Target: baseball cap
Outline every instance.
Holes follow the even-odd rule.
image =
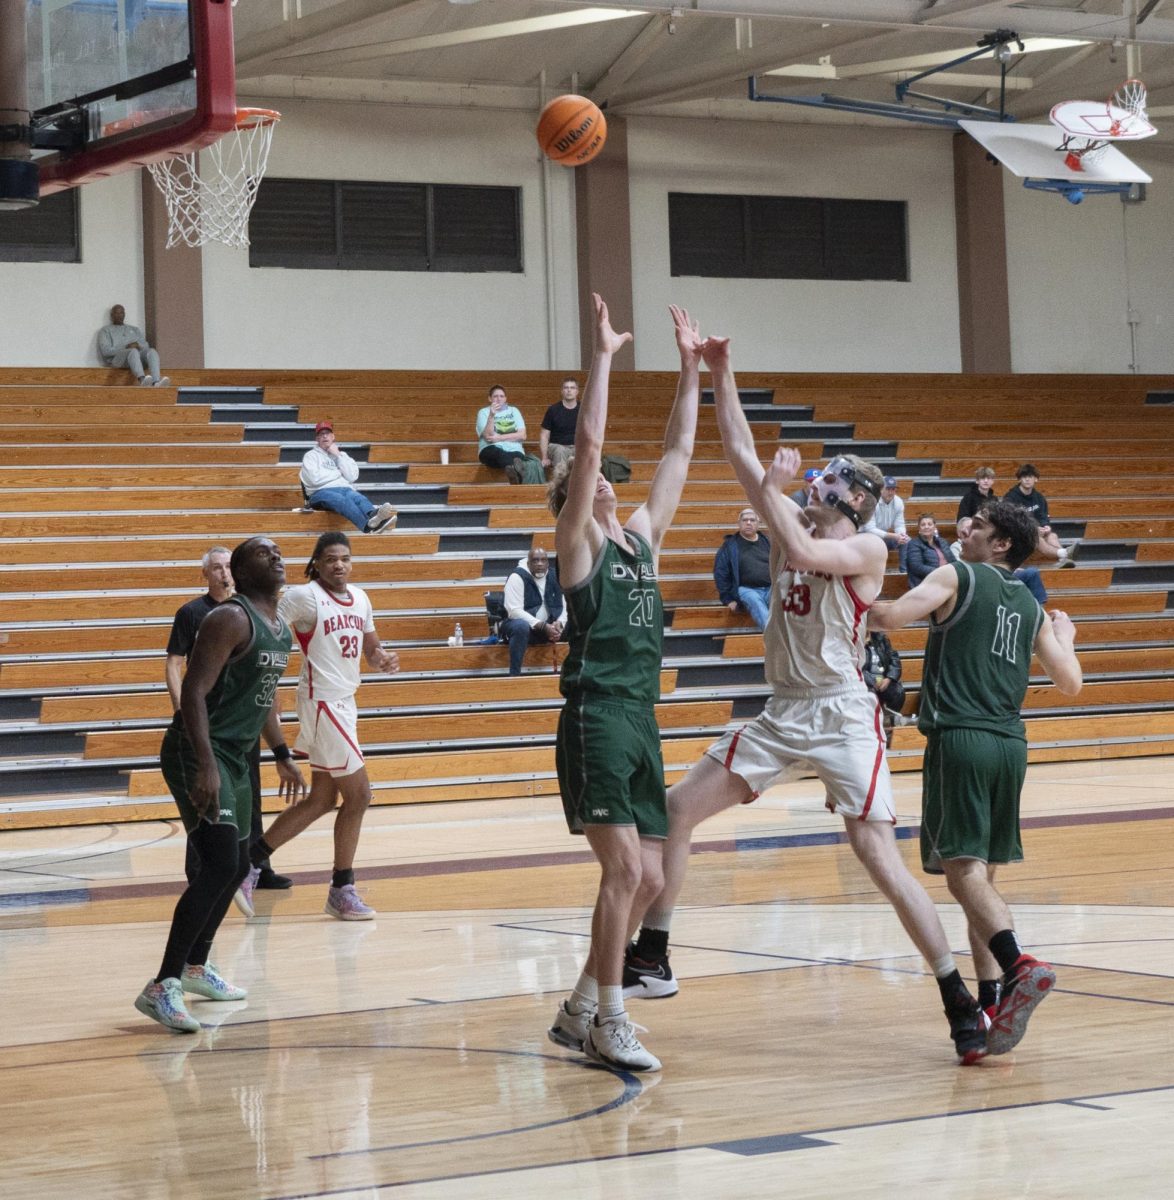
[[[885,476],[883,480],[883,486],[887,488],[895,488],[898,486],[896,478],[891,476]]]
[[[318,421],[315,427],[315,435],[316,435],[325,430],[333,431],[333,425],[330,419]]]
[[[810,468],[805,472],[804,477],[805,482],[808,482],[821,476],[822,472],[818,469],[814,468]]]

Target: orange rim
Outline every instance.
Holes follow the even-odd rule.
[[[236,114],[236,126],[238,130],[258,125],[271,125],[280,121],[281,113],[275,110],[260,108],[238,108]]]

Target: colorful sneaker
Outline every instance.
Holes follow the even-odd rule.
[[[645,999],[668,998],[678,993],[679,985],[670,968],[668,951],[662,956],[647,960],[636,956],[634,945],[629,945],[625,953],[622,981],[624,998],[641,998]]]
[[[589,1026],[597,1011],[593,1008],[578,1014],[572,1014],[569,1010],[567,1002],[563,1001],[560,1005],[553,1024],[548,1031],[548,1039],[555,1044],[574,1051],[583,1052]]]
[[[184,965],[181,977],[182,990],[215,1001],[238,1001],[247,998],[247,990],[231,984],[221,977],[211,963],[201,965]]]
[[[1055,985],[1056,973],[1051,965],[1024,954],[1016,961],[1014,978],[1005,989],[994,1016],[988,1036],[988,1049],[990,1054],[997,1055],[1005,1054],[1015,1047],[1023,1037],[1030,1015]]]
[[[632,1071],[657,1071],[661,1069],[661,1062],[641,1045],[635,1033],[635,1028],[626,1012],[601,1020],[597,1013],[589,1024],[583,1048],[586,1056],[606,1065]]]
[[[246,918],[251,918],[255,916],[254,899],[254,893],[260,874],[260,867],[251,866],[247,875],[238,888],[233,898],[236,907],[243,913]]]
[[[186,1010],[180,981],[174,977],[158,981],[150,979],[134,1002],[137,1010],[166,1027],[181,1032],[195,1033],[201,1029],[200,1023]]]
[[[363,921],[373,919],[376,915],[376,910],[362,902],[354,884],[349,884],[339,888],[330,887],[324,910],[326,914],[345,921]]]
[[[947,1010],[946,1014],[950,1024],[950,1030],[960,1065],[967,1066],[974,1065],[988,1054],[987,1033],[990,1026],[990,1020],[986,1012],[975,1003],[971,1008],[954,1012]]]

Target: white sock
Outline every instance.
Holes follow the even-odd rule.
[[[568,1011],[574,1016],[595,1009],[598,1003],[599,993],[597,981],[584,971],[577,982],[567,1002]]]
[[[956,965],[952,953],[948,952],[946,954],[931,963],[931,969],[936,979],[941,979],[946,977],[953,973],[956,969]]]
[[[599,1000],[598,1019],[601,1021],[621,1016],[625,1013],[622,985],[610,986],[606,985],[599,987]]]
[[[673,909],[663,910],[649,910],[645,915],[641,923],[643,928],[666,932],[670,931]]]
[[[1064,547],[1060,547],[1058,554],[1058,561],[1062,562],[1066,560],[1068,556],[1068,549]]]

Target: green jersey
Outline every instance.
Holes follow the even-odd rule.
[[[1028,685],[1034,642],[1043,621],[1043,611],[1026,586],[1005,570],[991,564],[958,562],[952,564],[958,578],[957,600],[951,615],[941,623],[931,620],[924,665],[918,724],[923,733],[949,728],[983,729],[1026,740],[1020,710]]]
[[[244,596],[237,595],[226,603],[239,605],[249,617],[253,632],[248,646],[226,664],[206,698],[210,738],[214,743],[245,750],[256,744],[273,703],[278,684],[287,667],[293,638],[287,624],[279,616],[277,632]],[[180,726],[181,716],[176,713],[176,724]]]
[[[586,580],[564,591],[569,617],[569,650],[559,682],[563,696],[570,697],[589,692],[653,706],[659,698],[659,677],[662,660],[664,617],[652,548],[642,537],[625,528],[626,550],[607,538]]]

